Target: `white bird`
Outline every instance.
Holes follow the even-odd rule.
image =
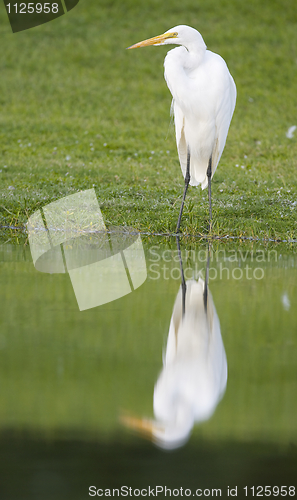
[[[214,412],[225,391],[227,380],[227,361],[221,334],[220,325],[211,294],[203,281],[200,277],[198,281],[190,280],[186,282],[186,293],[184,298],[182,285],[179,291],[174,306],[169,331],[165,356],[163,362],[163,368],[154,389],[154,411],[156,419],[141,419],[127,415],[122,417],[123,424],[151,438],[158,446],[168,449],[177,448],[186,442],[195,423],[209,419]]]
[[[200,33],[189,26],[181,25],[172,28],[163,34],[143,41],[129,47],[130,49],[152,45],[161,45],[174,44],[182,45],[168,52],[164,62],[165,71],[164,76],[173,98],[172,107],[175,122],[176,140],[180,163],[185,180],[185,187],[177,227],[177,233],[179,230],[187,189],[189,184],[196,186],[200,184],[203,190],[208,184],[210,228],[212,219],[211,202],[211,179],[215,172],[224,148],[236,101],[236,86],[225,62],[222,57],[208,50]]]

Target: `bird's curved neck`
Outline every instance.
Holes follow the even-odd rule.
[[[205,55],[206,48],[193,46],[184,46],[180,47],[177,51],[172,53],[171,56],[176,60],[176,64],[180,65],[187,71],[195,70],[201,63]]]
[[[179,62],[183,67],[185,69],[190,71],[197,68],[203,60],[206,52],[206,46],[202,40],[202,43],[196,44],[198,43],[193,43],[189,42],[185,43],[181,46],[178,49],[175,53],[175,55],[173,50],[172,56],[176,55]]]
[[[187,56],[186,64],[188,65],[189,69],[196,68],[197,68],[202,61],[205,55],[206,49],[197,49],[196,46],[194,50],[191,50],[187,49],[188,51],[188,58]]]
[[[199,34],[199,38],[194,41],[188,41],[185,43],[183,43],[183,45],[187,51],[189,55],[189,59],[190,58],[198,63],[202,60],[205,54],[206,50],[206,45],[203,39],[200,34],[197,33],[198,36]]]

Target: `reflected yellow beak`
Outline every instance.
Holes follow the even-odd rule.
[[[127,427],[135,431],[140,433],[143,436],[147,438],[152,439],[153,431],[153,425],[152,421],[145,419],[140,419],[140,418],[129,415],[122,415],[120,418],[121,423]]]
[[[143,47],[147,46],[152,45],[162,44],[166,39],[172,38],[176,38],[179,34],[176,32],[168,32],[161,35],[142,41],[135,44],[127,48],[131,49]]]

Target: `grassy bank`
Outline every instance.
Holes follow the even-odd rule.
[[[249,2],[205,0],[199,3],[188,0],[181,5],[177,0],[173,0],[169,7],[154,0],[102,2],[89,1],[78,4],[69,14],[42,26],[12,35],[4,7],[0,8],[1,40],[0,69],[1,142],[0,159],[0,225],[24,226],[29,215],[42,206],[58,198],[94,186],[107,224],[132,226],[146,232],[171,232],[175,230],[183,186],[174,137],[174,128],[169,116],[170,94],[163,79],[163,61],[167,47],[149,48],[131,52],[124,49],[132,43],[160,33],[178,24],[190,24],[201,32],[210,50],[220,53],[224,57],[237,84],[238,99],[225,150],[213,181],[213,233],[219,236],[225,235],[288,239],[296,237],[296,168],[297,134],[290,139],[285,136],[288,128],[296,123],[297,12],[294,0],[253,0]],[[199,235],[207,232],[208,219],[207,193],[199,188],[190,188],[181,225],[183,232]]]

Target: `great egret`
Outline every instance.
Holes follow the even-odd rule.
[[[183,445],[187,440],[195,423],[205,421],[211,417],[224,394],[227,382],[227,361],[221,333],[219,320],[208,285],[209,265],[209,257],[206,272],[206,279],[190,280],[185,282],[179,244],[177,239],[181,269],[182,283],[174,304],[169,330],[165,355],[163,361],[163,368],[154,387],[154,407],[155,419],[142,419],[128,415],[122,415],[122,422],[128,427],[138,431],[153,440],[158,446],[168,449],[176,448]]]
[[[201,184],[202,190],[208,185],[209,208],[210,228],[212,219],[211,196],[211,179],[215,172],[224,148],[236,101],[236,86],[225,62],[219,55],[207,50],[203,39],[200,33],[191,27],[184,25],[180,25],[172,28],[163,34],[143,41],[129,47],[130,49],[152,45],[161,45],[174,44],[182,45],[168,52],[164,62],[165,71],[164,75],[169,89],[173,97],[172,108],[174,115],[177,146],[181,168],[185,179],[185,187],[177,227],[177,232],[179,231],[184,203],[189,183],[194,186]]]
[[[207,292],[207,304],[205,308],[205,282],[200,277],[198,281],[188,280],[186,284],[185,309],[184,315],[182,306],[183,296],[181,286],[174,305],[167,342],[166,352],[163,362],[163,368],[155,385],[153,406],[156,420],[142,419],[132,416],[125,416],[121,419],[125,425],[149,437],[158,445],[163,448],[172,449],[183,445],[187,440],[195,423],[201,422],[209,419],[214,412],[225,391],[227,382],[227,363],[225,351],[221,335],[220,325],[211,294]]]

